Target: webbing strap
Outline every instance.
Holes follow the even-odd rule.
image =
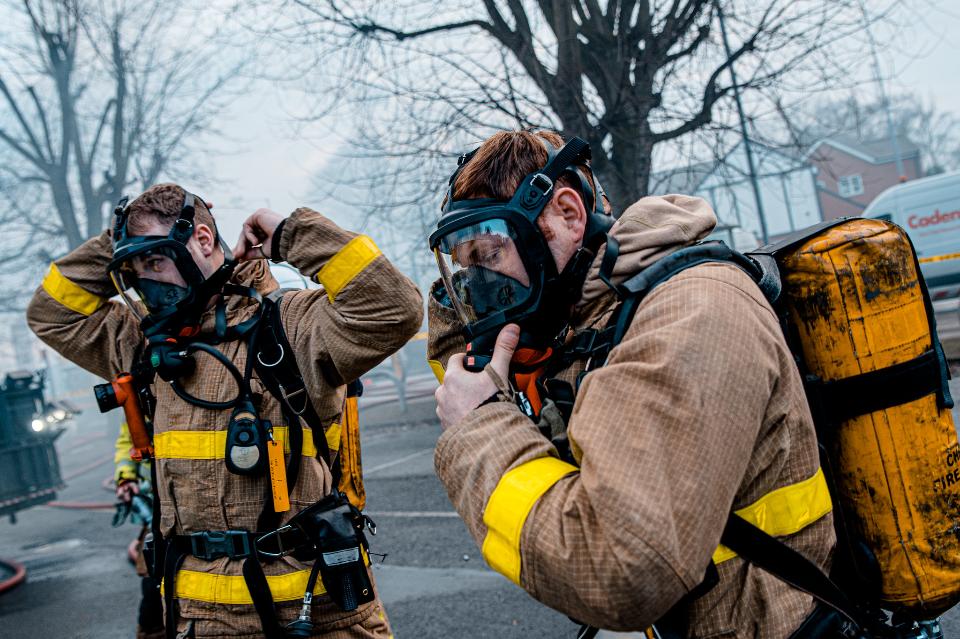
[[[283,633],[278,621],[274,607],[272,595],[260,561],[255,557],[244,560],[242,570],[244,579],[251,596],[254,607],[261,621],[262,628],[267,639],[282,639]]]
[[[323,433],[323,426],[313,407],[296,361],[293,349],[287,337],[282,323],[281,306],[282,290],[279,295],[270,294],[264,301],[265,307],[265,317],[250,357],[255,358],[254,366],[260,379],[270,392],[281,404],[285,412],[297,417],[296,428],[302,428],[300,418],[313,430],[313,440],[319,456],[332,468],[331,452]],[[295,423],[290,424],[292,430]]]
[[[601,330],[591,329],[580,334],[563,350],[561,358],[579,359],[586,356],[591,360],[586,370],[590,371],[603,366],[610,351],[621,342],[639,305],[654,288],[682,271],[706,263],[716,262],[733,264],[745,271],[754,281],[761,281],[764,272],[755,261],[730,249],[723,242],[711,241],[679,249],[647,267],[614,289],[623,301],[615,311],[605,327]]]
[[[165,622],[165,631],[166,639],[176,639],[177,620],[175,590],[176,576],[182,565],[186,555],[178,551],[173,544],[169,544],[166,549],[164,565],[164,574],[163,578],[164,588]]]
[[[833,422],[841,422],[866,414],[911,402],[939,391],[941,384],[941,367],[937,352],[931,349],[914,359],[881,369],[846,378],[828,381],[822,381],[816,378],[808,378],[805,382],[808,396],[814,405],[815,413]]]
[[[721,543],[735,551],[739,556],[829,606],[863,629],[869,627],[863,614],[836,585],[821,571],[819,567],[794,549],[752,525],[732,512],[721,537]]]

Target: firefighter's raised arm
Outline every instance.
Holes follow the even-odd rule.
[[[94,374],[109,379],[129,365],[142,339],[137,319],[124,304],[110,299],[117,294],[107,274],[107,266],[111,260],[112,250],[110,232],[106,231],[87,241],[65,256],[52,263],[30,302],[27,311],[28,324],[41,340],[65,357]]]

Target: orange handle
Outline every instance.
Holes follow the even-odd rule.
[[[133,377],[128,374],[122,374],[115,379],[112,384],[118,403],[122,406],[133,444],[133,449],[131,453],[131,459],[138,461],[151,458],[154,452],[147,429],[145,420],[136,395]]]

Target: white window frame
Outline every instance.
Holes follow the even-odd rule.
[[[838,192],[843,197],[853,197],[864,193],[862,174],[851,174],[853,175],[842,176],[838,178]]]

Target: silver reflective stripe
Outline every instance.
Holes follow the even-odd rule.
[[[350,548],[343,550],[323,553],[323,559],[325,564],[329,566],[333,566],[355,562],[359,561],[359,548]]]

